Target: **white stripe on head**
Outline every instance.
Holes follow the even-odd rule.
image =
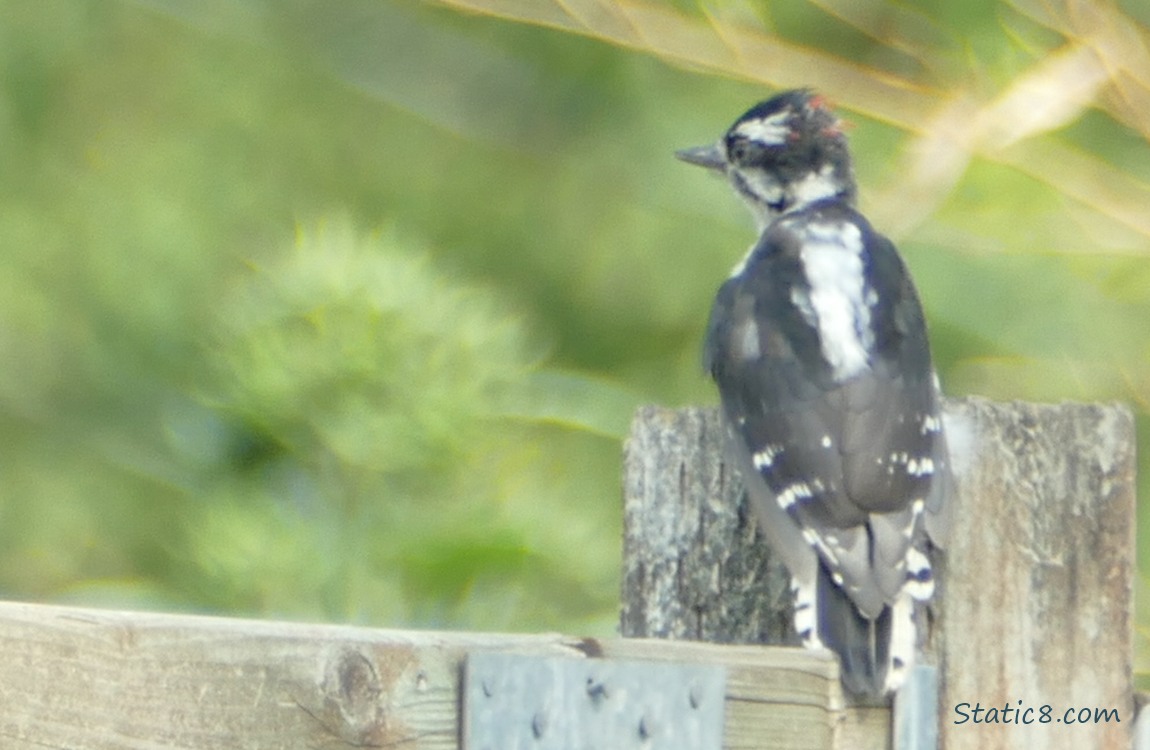
[[[787,142],[791,129],[787,123],[792,115],[790,108],[768,116],[749,120],[740,123],[735,127],[734,132],[736,134],[763,145],[781,145]]]

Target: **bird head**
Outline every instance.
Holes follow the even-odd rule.
[[[850,156],[842,122],[830,108],[824,98],[808,90],[794,90],[779,94],[754,106],[735,121],[717,143],[676,152],[676,156],[684,161],[723,173],[746,202],[762,228],[779,216],[827,198],[837,198],[852,204],[856,190]]]

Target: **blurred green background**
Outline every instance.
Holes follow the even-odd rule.
[[[1126,401],[1137,409],[1143,439],[1150,396],[1150,17],[1144,3],[930,2],[676,2],[348,2],[0,0],[0,597],[399,626],[612,633],[620,571],[620,445],[635,405],[715,403],[697,359],[712,293],[753,238],[750,219],[726,186],[674,161],[672,151],[714,139],[741,111],[778,88],[814,84],[850,119],[864,210],[899,242],[921,288],[945,391],[1001,399]]]

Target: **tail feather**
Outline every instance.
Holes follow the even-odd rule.
[[[825,566],[819,565],[816,600],[819,637],[824,645],[839,656],[843,683],[848,692],[862,696],[882,696],[885,682],[890,640],[890,608],[886,607],[875,620],[864,618],[842,588],[835,584]]]
[[[885,607],[876,619],[863,617],[844,590],[835,583],[825,565],[820,564],[814,590],[795,583],[795,610],[796,628],[808,647],[826,647],[839,657],[845,690],[859,698],[881,699],[901,685],[914,661],[917,639],[915,624],[915,599],[906,588],[892,605]]]

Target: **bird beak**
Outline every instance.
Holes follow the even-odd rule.
[[[710,145],[702,146],[676,151],[675,156],[679,159],[690,164],[721,172],[726,172],[727,163],[722,151],[716,143]]]

